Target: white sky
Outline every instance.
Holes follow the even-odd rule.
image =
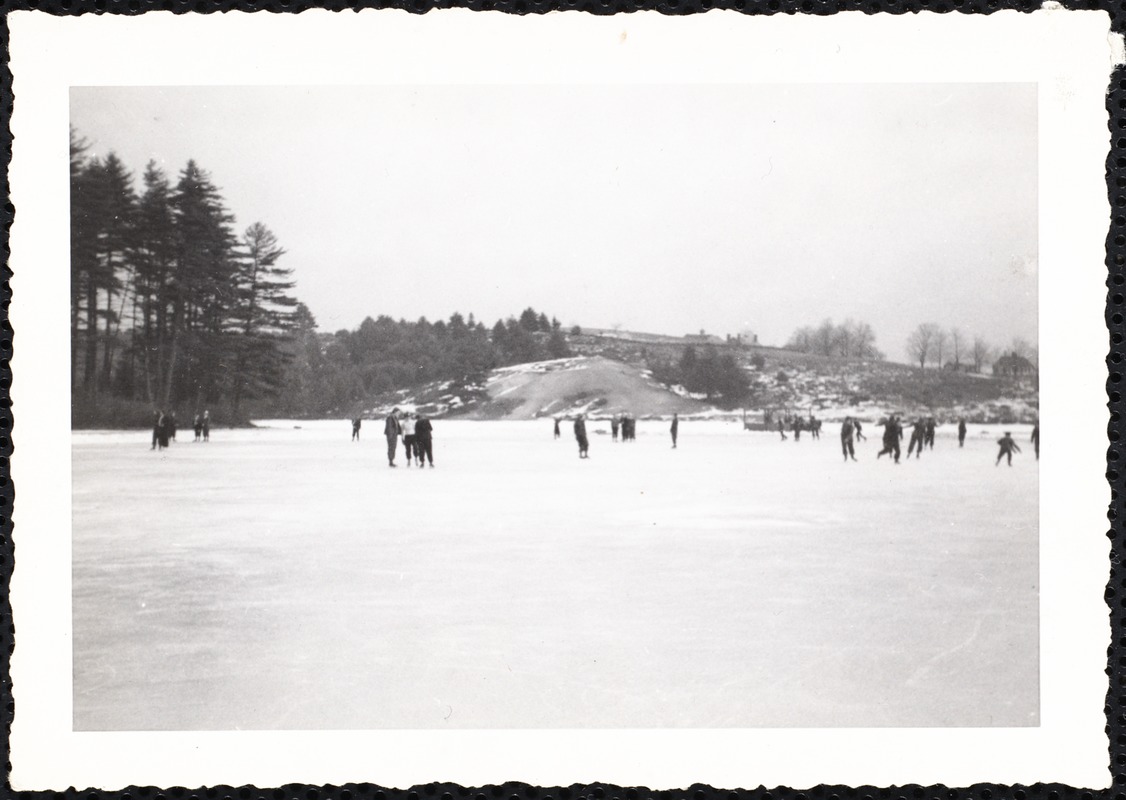
[[[889,358],[904,360],[904,340],[917,323],[933,321],[1004,344],[1016,336],[1037,341],[1037,112],[1035,84],[888,85],[73,88],[72,122],[100,156],[114,149],[138,179],[150,157],[164,167],[172,182],[190,157],[210,172],[242,229],[260,219],[277,234],[298,282],[296,292],[326,330],[355,327],[367,316],[447,318],[455,309],[490,324],[530,305],[566,323],[670,333],[754,331],[764,344],[783,344],[797,326],[850,317],[870,323]]]

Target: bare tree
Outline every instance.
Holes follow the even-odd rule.
[[[970,352],[971,358],[973,362],[975,372],[980,372],[985,361],[990,358],[992,349],[988,343],[980,336],[975,336],[972,345]]]
[[[933,340],[934,362],[936,367],[941,369],[944,362],[944,353],[946,349],[948,341],[947,332],[939,327],[935,326]]]
[[[940,332],[939,326],[934,323],[922,323],[910,334],[907,341],[907,351],[911,358],[919,362],[921,368],[925,368],[926,361],[934,355],[936,335]]]
[[[1038,365],[1038,352],[1037,348],[1026,340],[1020,337],[1013,338],[1011,346],[1011,352],[1015,355],[1022,357],[1030,361],[1034,365]]]
[[[952,327],[949,333],[949,337],[953,354],[955,368],[961,366],[960,360],[965,341],[964,334],[956,327]]]

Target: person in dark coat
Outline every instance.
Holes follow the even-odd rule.
[[[560,426],[560,422],[559,418],[554,418],[553,438],[556,439],[560,438],[561,434]]]
[[[672,447],[674,450],[677,446],[678,430],[678,415],[675,411],[671,422],[670,431],[672,442]]]
[[[912,425],[912,431],[909,443],[908,458],[914,453],[917,459],[921,457],[921,452],[924,446],[925,436],[925,424],[922,418],[917,418]]]
[[[433,451],[432,446],[433,426],[429,419],[419,414],[416,420],[415,427],[415,443],[418,465],[421,469],[424,465],[424,459],[429,462],[429,466],[433,469]],[[558,430],[558,420],[556,420],[556,430]]]
[[[1021,452],[1020,448],[1011,437],[1010,432],[1006,431],[1001,439],[996,441],[1000,447],[995,466],[998,466],[1002,458],[1007,457],[1009,466],[1011,467],[1013,452]]]
[[[862,432],[862,425],[861,421],[856,417],[853,421],[854,427],[857,441],[867,440],[866,439]]]
[[[785,441],[788,437],[786,436],[784,419],[779,418],[778,423],[778,430],[781,436],[781,440]]]
[[[202,426],[203,442],[209,442],[209,438],[211,421],[208,410],[205,410],[203,415]]]
[[[574,433],[579,449],[579,457],[583,459],[588,458],[588,451],[589,445],[584,418],[580,413],[576,418],[574,424]]]
[[[611,416],[611,427],[612,441],[618,442],[620,421],[618,415]]]
[[[202,432],[202,417],[196,412],[193,421],[194,441],[197,442],[201,440]]]
[[[960,418],[958,425],[958,440],[960,448],[964,446],[964,442],[966,437],[967,429],[966,423],[964,418]]]
[[[157,449],[162,428],[162,412],[153,410],[153,419],[152,442],[150,449],[155,450]]]
[[[821,421],[817,419],[811,413],[808,423],[808,427],[810,431],[811,438],[816,439],[820,438]]]
[[[155,416],[153,436],[153,449],[163,450],[169,446],[169,436],[170,424],[168,415],[162,411],[158,411]]]
[[[362,424],[362,418],[359,417],[352,420],[352,441],[358,441],[360,438],[360,432]]]
[[[896,417],[892,414],[884,423],[883,444],[883,448],[877,455],[877,459],[886,454],[892,455],[896,464],[900,462],[901,451],[900,448],[900,441],[902,437],[902,428]]]
[[[175,426],[174,415],[170,413],[162,415],[161,425],[162,429],[160,440],[161,447],[168,447],[171,442],[175,440]]]
[[[845,462],[850,460],[856,461],[854,449],[853,437],[855,428],[851,417],[846,417],[842,425],[840,434],[842,450]]]
[[[1036,459],[1039,460],[1039,441],[1040,437],[1038,420],[1032,429],[1030,441],[1033,442]]]
[[[793,432],[795,442],[800,441],[800,437],[803,427],[803,422],[801,416],[795,416],[793,422],[792,430]]]
[[[924,441],[927,447],[933,450],[935,438],[936,426],[936,421],[934,417],[928,417],[925,424],[924,434],[925,436]]]
[[[398,440],[402,430],[398,418],[399,409],[395,407],[385,419],[385,429],[384,433],[387,443],[387,455],[389,463],[389,467],[396,467],[394,460],[396,455]]]

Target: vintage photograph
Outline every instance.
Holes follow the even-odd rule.
[[[1040,725],[1040,94],[1031,82],[573,84],[569,85],[71,86],[69,99],[72,721],[74,731],[474,729],[1020,728]]]

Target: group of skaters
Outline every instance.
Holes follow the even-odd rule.
[[[636,440],[636,419],[626,412],[610,417],[612,441],[617,442],[619,438],[623,442]],[[579,448],[579,458],[584,459],[589,458],[589,439],[586,428],[586,422],[584,413],[580,413],[575,416],[573,424],[574,435]],[[678,414],[674,412],[670,426],[670,433],[673,450],[677,447],[679,424]],[[553,438],[558,439],[561,435],[561,418],[554,418]]]
[[[822,422],[811,414],[808,418],[804,418],[799,415],[780,417],[777,422],[777,428],[782,440],[787,440],[786,430],[791,430],[795,442],[799,441],[802,431],[809,431],[811,438],[819,440]]]
[[[406,463],[409,468],[414,460],[420,468],[427,464],[433,469],[433,427],[430,419],[420,414],[406,411],[401,412],[396,406],[384,420],[384,434],[387,444],[387,456],[390,468],[398,467],[395,461],[400,440],[404,447],[406,455]],[[352,420],[352,441],[359,441],[362,424],[362,416]]]
[[[163,450],[176,440],[177,427],[175,411],[166,413],[162,410],[153,411],[152,450]],[[198,413],[194,415],[193,421],[194,441],[209,441],[210,427],[211,422],[209,412],[205,410],[202,415]]]
[[[924,448],[934,449],[936,422],[934,417],[918,417],[912,422],[907,457],[914,456],[919,459]],[[882,441],[882,448],[877,454],[877,460],[884,455],[890,455],[896,464],[900,463],[901,453],[900,444],[904,435],[904,425],[895,414],[885,420]],[[1003,436],[997,442],[999,449],[995,465],[999,465],[1002,459],[1007,459],[1007,464],[1011,467],[1013,454],[1022,452],[1009,431],[1005,431]],[[855,459],[852,440],[854,427],[859,422],[850,417],[846,417],[841,430],[842,451],[846,462]],[[967,433],[967,426],[964,418],[960,418],[957,427],[959,448],[963,447]],[[1039,427],[1038,422],[1033,427],[1030,440],[1034,446],[1036,459],[1039,459]]]

